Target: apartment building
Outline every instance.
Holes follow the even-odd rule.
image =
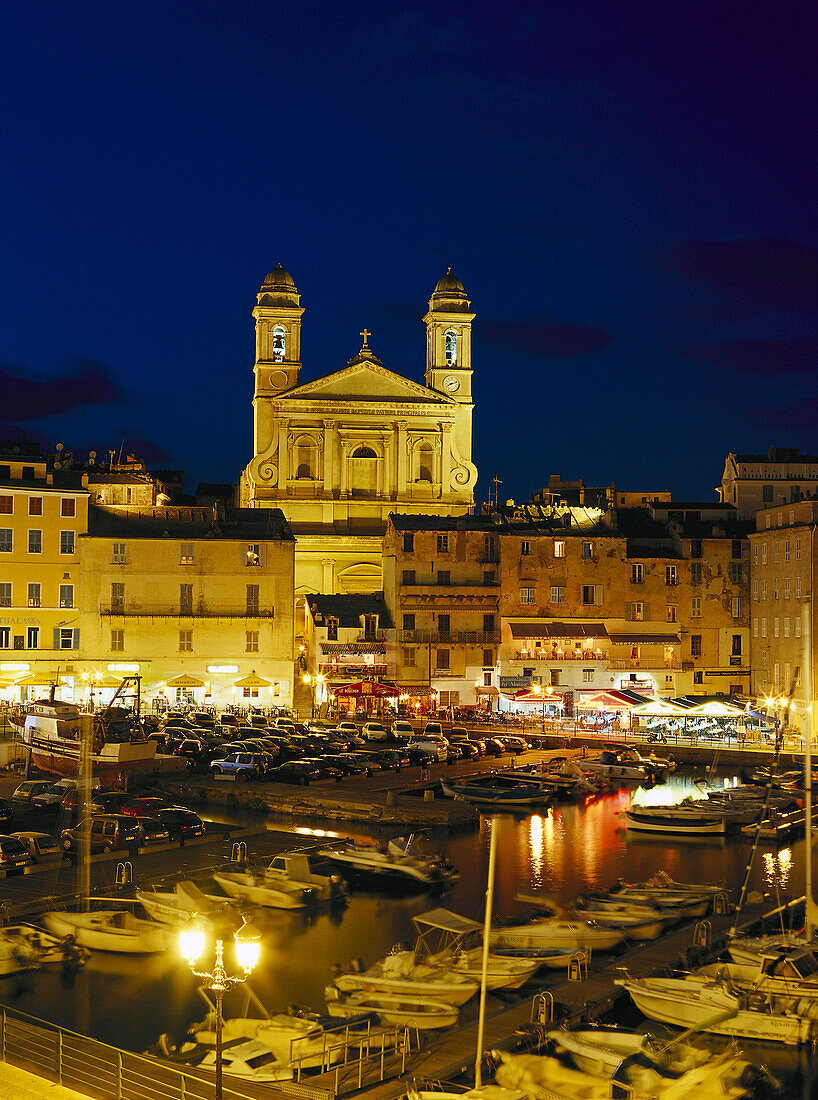
[[[88,495],[80,475],[62,469],[58,458],[41,454],[39,448],[21,444],[6,444],[0,447],[0,695],[7,699],[23,699],[37,695],[59,674],[69,697],[73,690],[76,673],[74,665],[80,646],[79,593],[79,540],[87,529]]]
[[[173,507],[122,508],[91,505],[87,533],[81,537],[80,573],[83,592],[81,619],[83,669],[87,675],[140,673],[147,696],[164,696],[169,702],[188,697],[201,704],[290,705],[292,699],[293,645],[294,539],[280,510]]]
[[[496,672],[497,648],[500,638],[500,547],[495,520],[490,516],[439,516],[391,515],[384,539],[383,566],[385,601],[395,623],[397,680],[412,695],[424,687],[436,693],[441,706],[472,705],[484,694],[497,694]]]
[[[305,597],[304,655],[304,673],[310,676],[304,696],[310,696],[314,689],[315,706],[319,706],[353,683],[369,684],[386,683],[393,687],[397,677],[395,632],[390,614],[381,593],[309,595]]]
[[[789,720],[791,724],[805,729],[807,709],[815,695],[815,635],[812,596],[814,581],[818,501],[812,499],[760,510],[757,514],[755,530],[750,536],[751,554],[751,643],[754,689],[762,704],[769,697],[780,698],[793,692]]]
[[[715,488],[722,503],[734,506],[738,519],[753,519],[757,511],[775,505],[782,505],[814,496],[818,487],[818,456],[802,455],[798,449],[770,447],[767,454],[740,454],[730,451],[726,458],[721,483]]]

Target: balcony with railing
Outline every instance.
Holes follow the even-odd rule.
[[[429,579],[401,582],[401,595],[407,597],[425,595],[441,596],[462,595],[483,595],[486,591],[493,592],[500,588],[500,580],[496,576],[490,579],[484,577],[461,580],[440,580],[437,576]]]
[[[274,618],[274,611],[273,607],[261,607],[254,604],[209,602],[192,605],[164,604],[121,603],[117,601],[100,604],[99,614],[104,617],[145,618],[158,618],[243,619]]]
[[[335,681],[347,679],[353,681],[365,678],[367,679],[385,677],[389,676],[389,666],[385,663],[374,664],[360,663],[325,662],[318,665],[318,672],[326,678]]]
[[[462,630],[443,632],[418,629],[400,631],[398,640],[402,643],[412,645],[430,644],[435,645],[450,645],[454,644],[467,645],[494,645],[500,643],[500,631],[466,631]]]
[[[507,660],[523,662],[529,664],[533,661],[546,661],[551,663],[567,661],[582,662],[607,662],[610,655],[603,651],[591,650],[580,651],[576,650],[558,650],[554,651],[542,649],[531,652],[517,651]]]

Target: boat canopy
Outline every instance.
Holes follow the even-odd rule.
[[[435,929],[458,935],[462,935],[481,930],[483,925],[444,908],[437,908],[426,913],[415,916],[412,919],[419,933],[428,929]]]

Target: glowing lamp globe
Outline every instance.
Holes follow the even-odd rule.
[[[188,961],[191,965],[200,957],[203,952],[205,944],[205,934],[203,929],[200,925],[193,924],[183,928],[179,936],[179,944],[181,953]]]
[[[235,934],[236,952],[238,962],[246,974],[250,973],[259,960],[261,933],[252,925],[245,921]]]

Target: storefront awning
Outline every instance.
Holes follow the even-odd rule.
[[[375,641],[366,641],[362,642],[321,642],[322,653],[327,656],[344,655],[385,654],[386,650],[384,643]]]
[[[640,705],[633,708],[633,715],[654,716],[681,716],[689,713],[689,709],[671,701],[658,699]]]
[[[353,683],[333,685],[331,689],[334,695],[342,697],[365,698],[372,698],[395,697],[402,693],[397,685],[380,683],[373,681],[361,681]]]
[[[199,688],[204,686],[204,681],[188,674],[181,674],[166,681],[166,686],[174,688]]]
[[[476,695],[495,697],[499,697],[499,691],[497,687],[492,685],[488,686],[478,685],[475,689]]]
[[[512,697],[515,703],[530,703],[542,705],[551,705],[564,706],[564,700],[563,695],[558,693],[550,694],[545,694],[532,691],[522,690],[515,693]]]
[[[427,684],[407,683],[402,684],[397,684],[400,694],[415,698],[426,698],[436,694],[436,691]]]
[[[579,700],[576,704],[576,709],[589,710],[612,711],[629,711],[648,702],[647,697],[639,695],[632,691],[626,691],[608,690],[610,691],[599,692]]]
[[[652,644],[663,645],[680,645],[680,635],[673,633],[649,633],[635,631],[631,632],[609,634],[612,645],[648,645]]]
[[[254,688],[271,687],[271,682],[261,677],[253,670],[250,674],[234,682],[233,686],[236,688]]]
[[[600,622],[585,622],[581,623],[567,622],[550,622],[539,621],[524,623],[510,623],[512,639],[532,639],[537,638],[560,639],[591,638],[604,638],[609,635],[604,624]]]

